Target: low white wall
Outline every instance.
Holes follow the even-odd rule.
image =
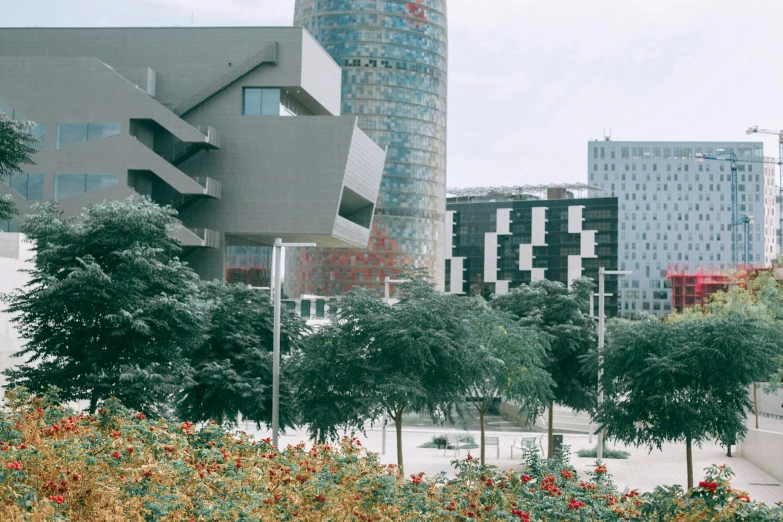
[[[757,394],[759,406],[759,412],[762,413],[771,414],[779,416],[783,416],[783,388],[774,393],[768,394],[763,392],[762,389],[765,385],[764,383],[759,383],[757,391]]]
[[[783,442],[783,433],[779,433],[753,429],[749,429],[744,440],[737,447],[737,454],[768,473],[779,480],[783,481]]]
[[[0,233],[0,293],[7,293],[23,287],[29,279],[29,275],[18,270],[25,268],[31,268],[30,258],[31,258],[30,244],[23,241],[23,235],[16,233]],[[0,372],[10,367],[21,363],[19,359],[12,358],[12,354],[18,351],[22,347],[23,341],[19,337],[11,316],[4,311],[4,306],[0,303]],[[0,387],[5,385],[5,377],[0,373]]]

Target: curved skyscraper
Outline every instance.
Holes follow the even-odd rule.
[[[447,31],[446,0],[296,0],[295,24],[305,26],[343,69],[342,114],[359,116],[359,127],[388,152],[368,250],[300,249],[289,251],[286,258],[286,292],[292,296],[303,294],[338,295],[357,285],[382,288],[384,276],[396,276],[404,265],[427,267],[438,285],[443,283],[446,179]]]

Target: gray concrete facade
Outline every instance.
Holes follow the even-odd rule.
[[[615,196],[619,199],[619,268],[633,273],[620,279],[620,314],[629,315],[641,310],[661,317],[672,311],[672,297],[667,272],[725,271],[732,269],[732,252],[731,169],[728,161],[700,160],[698,154],[717,155],[734,151],[738,160],[738,215],[754,215],[755,223],[751,225],[749,266],[768,266],[781,251],[776,239],[779,222],[776,195],[774,159],[764,158],[762,142],[636,142],[590,141],[588,145],[588,184],[604,188],[602,192],[592,191],[590,197]],[[738,253],[740,264],[744,264],[744,234],[739,227]]]
[[[77,215],[89,204],[141,194],[178,209],[184,228],[177,234],[186,249],[186,258],[204,278],[225,278],[225,247],[233,241],[269,246],[277,236],[287,241],[313,241],[328,247],[367,247],[386,153],[358,128],[356,116],[340,116],[341,68],[303,28],[118,28],[114,29],[0,29],[0,109],[46,126],[45,141],[26,172],[43,175],[43,193],[33,199],[56,200],[66,214]],[[278,93],[281,115],[245,115],[247,89],[267,89]],[[0,185],[0,194],[13,194],[22,213],[34,202],[6,183]],[[65,146],[70,131],[79,134],[87,122],[86,141]],[[74,194],[81,179],[84,174],[85,193]]]

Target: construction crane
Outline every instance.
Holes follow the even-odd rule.
[[[783,130],[778,131],[766,129],[760,129],[757,125],[746,129],[746,134],[769,134],[778,136],[779,144],[779,154],[778,158],[779,174],[779,189],[778,202],[783,201]],[[783,213],[780,214],[781,225],[778,230],[778,245],[783,249]]]
[[[738,160],[735,152],[722,152],[718,149],[719,155],[711,155],[700,153],[696,154],[696,160],[708,160],[725,161],[730,162],[731,174],[731,207],[732,215],[731,219],[732,241],[732,262],[736,270],[739,263],[737,226],[743,225],[745,237],[745,265],[749,267],[750,261],[750,225],[755,222],[754,216],[747,214],[741,218],[739,217],[738,192]],[[757,162],[764,163],[763,159],[759,160],[743,159],[740,161],[753,163]]]

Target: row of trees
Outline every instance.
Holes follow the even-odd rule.
[[[270,422],[273,314],[268,295],[246,286],[203,281],[178,258],[180,248],[170,233],[179,224],[172,209],[159,206],[146,199],[135,198],[92,205],[78,222],[65,219],[54,202],[41,203],[20,227],[33,246],[34,258],[28,284],[4,299],[27,343],[17,355],[24,363],[5,372],[10,382],[41,393],[53,385],[60,388],[64,401],[87,401],[92,412],[102,400],[115,396],[128,406],[153,415],[234,423],[240,418],[261,424]],[[403,413],[426,410],[441,422],[473,403],[481,420],[483,460],[484,416],[497,398],[515,401],[531,416],[536,415],[564,389],[570,389],[578,381],[561,375],[576,368],[572,357],[590,337],[580,337],[576,325],[556,333],[558,318],[543,301],[571,314],[582,302],[562,285],[546,282],[532,288],[542,305],[523,311],[533,298],[497,302],[492,308],[481,298],[465,299],[438,293],[421,270],[412,269],[406,275],[410,282],[400,286],[401,303],[389,307],[379,296],[364,290],[351,291],[340,301],[338,315],[331,324],[312,333],[295,314],[283,313],[282,335],[281,424],[285,427],[307,425],[313,437],[321,442],[387,417],[396,424],[400,468],[403,464],[401,433]]]

